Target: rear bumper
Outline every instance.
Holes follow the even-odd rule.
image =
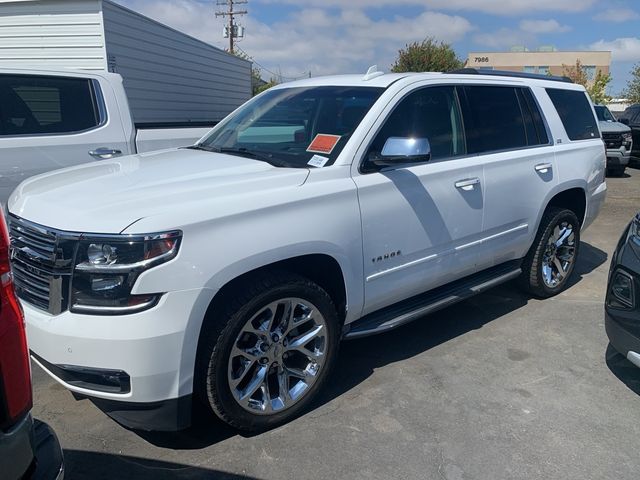
[[[587,208],[584,221],[582,226],[582,230],[584,230],[590,226],[596,218],[600,212],[601,208],[605,201],[607,192],[607,186],[606,182],[602,182],[593,192],[588,199]]]
[[[27,478],[31,480],[62,480],[64,476],[64,469],[63,454],[57,437],[52,429],[45,423],[38,420],[33,421],[31,415],[27,415],[9,431],[0,433],[0,476],[9,480],[15,480]]]
[[[34,432],[36,455],[36,468],[33,477],[34,480],[62,480],[64,476],[64,467],[63,454],[57,437],[54,431],[45,423],[35,419],[34,424]]]

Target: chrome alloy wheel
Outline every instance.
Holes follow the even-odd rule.
[[[261,308],[243,327],[233,344],[228,365],[228,383],[234,398],[242,408],[254,414],[272,414],[285,410],[300,401],[315,382],[324,364],[327,344],[327,327],[325,319],[316,306],[307,300],[296,298],[283,298]]]
[[[546,286],[550,288],[556,288],[567,276],[575,260],[575,256],[576,250],[574,228],[569,222],[565,221],[556,225],[549,239],[543,255],[542,266],[542,278]]]

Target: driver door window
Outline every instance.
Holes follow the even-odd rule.
[[[369,149],[365,162],[365,171],[376,169],[368,160],[380,154],[387,139],[391,137],[416,138],[427,138],[431,148],[431,162],[459,156],[466,154],[464,133],[457,99],[454,87],[444,86],[424,88],[410,94],[402,100],[388,118],[376,136]]]

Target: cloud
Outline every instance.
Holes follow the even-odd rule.
[[[342,73],[364,72],[369,65],[377,63],[381,68],[388,69],[395,59],[398,50],[408,43],[432,36],[441,41],[452,43],[460,40],[475,28],[468,20],[461,16],[428,11],[410,17],[398,14],[375,20],[350,2],[348,8],[332,9],[318,9],[312,0],[299,10],[294,10],[288,15],[272,23],[262,23],[250,14],[239,21],[246,27],[245,36],[237,45],[263,67],[263,76],[266,80],[274,73],[290,78],[301,76],[310,71],[315,75]],[[179,30],[222,48],[226,48],[226,42],[221,37],[223,19],[214,20],[211,5],[192,0],[119,0],[126,6]]]
[[[603,51],[612,51],[612,61],[617,62],[636,62],[640,60],[640,38],[636,37],[625,37],[609,41],[605,40],[600,40],[591,44],[589,48],[594,50]]]
[[[518,45],[530,45],[535,43],[535,36],[529,32],[525,32],[521,30],[517,30],[506,28],[502,28],[493,32],[477,34],[473,37],[473,40],[476,44],[493,49],[503,49]]]
[[[550,19],[548,20],[522,20],[519,25],[520,29],[524,31],[536,34],[553,33],[563,33],[571,30],[571,27],[567,25],[562,25],[554,19]]]
[[[554,11],[559,12],[579,12],[587,10],[595,4],[596,0],[457,0],[348,0],[349,8],[365,8],[411,6],[418,6],[431,9],[461,11],[459,10],[473,11],[501,15],[508,15],[529,14],[536,12]],[[326,7],[338,7],[343,8],[346,0],[306,0],[304,3],[305,7],[317,6]],[[252,0],[257,3],[282,4],[300,5],[300,0]]]
[[[620,23],[633,20],[640,18],[640,15],[632,9],[624,8],[618,8],[616,9],[608,9],[594,16],[593,18],[600,21]]]

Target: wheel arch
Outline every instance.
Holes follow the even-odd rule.
[[[545,203],[545,208],[541,210],[538,216],[535,232],[537,232],[544,214],[550,207],[557,207],[566,208],[573,211],[576,215],[582,227],[585,221],[587,210],[587,190],[585,182],[577,182],[559,185],[548,195]]]

